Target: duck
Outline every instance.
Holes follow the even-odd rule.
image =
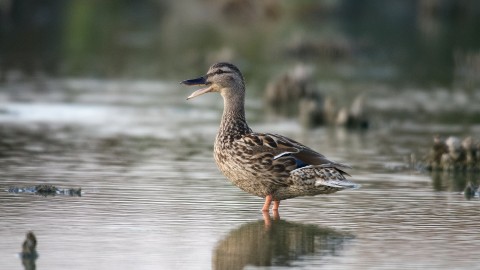
[[[273,133],[259,133],[252,130],[247,123],[245,115],[245,83],[243,75],[235,65],[225,62],[221,62],[212,65],[204,76],[182,81],[181,84],[188,86],[198,86],[203,87],[188,95],[187,101],[207,93],[219,93],[223,98],[224,107],[219,129],[215,139],[213,150],[214,158],[218,168],[231,183],[244,191],[265,199],[262,209],[263,212],[269,212],[273,201],[272,211],[279,212],[280,201],[301,196],[313,196],[321,194],[328,194],[347,189],[356,189],[361,187],[346,178],[349,174],[344,170],[352,168],[348,165],[333,161],[312,149],[296,141],[285,136]]]

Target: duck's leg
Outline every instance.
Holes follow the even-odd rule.
[[[265,211],[263,211],[264,224],[266,229],[270,229],[271,225],[271,219],[269,213]]]
[[[280,219],[279,212],[279,208],[280,200],[275,200],[274,203],[272,210],[273,211],[274,219],[274,220],[278,220]]]
[[[280,200],[275,200],[274,203],[272,210],[274,211],[278,211],[280,203]]]
[[[280,218],[279,211],[277,210],[273,210],[273,219],[276,221],[280,220]]]
[[[272,195],[267,195],[265,199],[265,201],[264,205],[262,209],[262,211],[267,212],[269,211],[270,205],[272,201]]]

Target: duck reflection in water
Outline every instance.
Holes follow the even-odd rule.
[[[480,182],[478,179],[478,173],[476,172],[462,170],[458,171],[435,170],[431,172],[432,183],[434,191],[445,191],[463,193],[466,199],[478,198],[480,194],[480,190],[479,186]]]
[[[277,214],[272,221],[267,212],[262,220],[244,224],[230,232],[227,236],[218,243],[213,253],[212,260],[213,269],[223,269],[227,270],[242,269],[247,265],[258,266],[290,266],[295,265],[295,261],[305,260],[307,256],[312,256],[317,262],[322,258],[330,256],[338,256],[348,241],[354,239],[353,235],[335,230],[330,228],[291,222],[284,220],[280,220]]]

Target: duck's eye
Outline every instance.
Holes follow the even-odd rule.
[[[220,69],[218,70],[217,70],[211,73],[207,74],[207,76],[211,76],[223,74],[228,73],[232,73],[229,71],[225,71]]]

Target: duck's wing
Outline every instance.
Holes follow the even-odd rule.
[[[308,147],[296,141],[281,135],[275,134],[265,134],[274,138],[278,138],[277,140],[285,142],[299,150],[299,152],[293,155],[295,157],[310,165],[320,165],[323,167],[328,167],[345,168],[352,169],[349,165],[332,161],[328,159],[323,155]]]
[[[272,156],[273,160],[273,163],[281,163],[280,161],[286,162],[290,165],[289,161],[292,157],[295,161],[295,166],[288,166],[288,169],[292,170],[307,166],[324,167],[333,167],[346,174],[341,168],[351,168],[350,166],[329,160],[325,156],[302,144],[296,141],[281,135],[266,133],[251,133],[244,136],[242,139],[243,144],[250,150],[253,156],[263,155],[267,154]]]
[[[257,177],[258,181],[262,181],[268,189],[274,190],[281,186],[286,187],[293,184],[291,174],[299,175],[303,178],[308,179],[321,177],[322,172],[324,177],[330,177],[337,182],[345,179],[345,175],[349,175],[341,168],[350,168],[349,166],[339,163],[331,161],[321,154],[293,140],[283,136],[275,134],[263,133],[249,133],[234,141],[233,149],[234,153],[232,155],[236,162],[244,165],[243,169],[250,172]],[[327,184],[318,182],[319,184],[326,186]],[[326,176],[325,172],[331,172]]]

